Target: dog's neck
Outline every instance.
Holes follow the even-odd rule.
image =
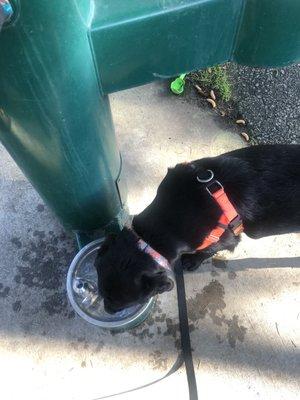
[[[180,243],[168,232],[164,230],[163,226],[156,225],[151,221],[145,221],[144,218],[139,215],[134,215],[132,222],[132,227],[133,229],[139,237],[165,258],[166,258],[171,265],[175,260],[184,252],[190,251],[186,244]]]
[[[241,163],[245,170],[244,162],[233,159],[225,159],[206,159],[187,164],[179,164],[166,175],[164,182],[169,184],[161,187],[156,199],[142,212],[133,218],[132,227],[137,234],[155,250],[172,263],[183,253],[195,252],[206,238],[217,226],[222,213],[217,201],[208,195],[204,181],[198,181],[199,171],[213,171],[216,179],[222,183],[229,198],[236,210],[243,220],[251,219],[255,205],[249,205],[248,180],[252,178],[251,169],[246,177],[238,175]],[[169,218],[165,218],[165,214],[169,212],[168,208],[160,208],[159,203],[162,199],[173,199],[166,204],[172,204]],[[189,211],[187,218],[182,218],[185,206]],[[182,201],[181,195],[182,191],[187,194]],[[167,222],[171,220],[171,227]],[[178,218],[182,219],[179,224]],[[173,223],[171,218],[175,219]]]

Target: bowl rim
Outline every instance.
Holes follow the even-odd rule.
[[[153,297],[138,310],[138,312],[129,317],[120,320],[115,322],[111,321],[102,321],[94,318],[88,315],[80,308],[75,299],[73,290],[72,281],[73,275],[76,268],[84,256],[88,255],[91,250],[96,250],[104,242],[105,238],[105,237],[98,239],[91,242],[82,248],[75,256],[70,265],[67,276],[67,292],[68,298],[75,312],[82,318],[86,321],[94,325],[107,329],[123,329],[135,326],[140,319],[147,316],[148,310],[150,310],[154,304],[155,298]]]

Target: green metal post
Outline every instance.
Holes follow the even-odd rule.
[[[12,2],[16,10],[15,20],[0,33],[0,139],[20,167],[44,199],[53,209],[67,227],[74,230],[90,230],[101,227],[118,218],[122,210],[122,203],[117,185],[121,169],[121,162],[114,131],[108,98],[103,94],[99,83],[98,72],[95,66],[88,33],[93,12],[93,3],[88,0],[33,0],[25,1]]]
[[[169,78],[188,72],[231,61],[250,66],[277,67],[300,61],[300,0],[166,0],[162,1],[152,0],[143,1],[137,0],[95,0],[95,12],[91,27],[91,36],[96,63],[100,72],[101,85],[105,94],[151,82],[155,80]]]
[[[240,27],[235,45],[233,60],[240,64],[252,66],[279,67],[299,62],[300,58],[300,0],[249,0],[245,2],[242,22]]]
[[[54,210],[65,225],[74,230],[85,232],[104,227],[108,224],[116,226],[124,214],[125,195],[122,196],[121,162],[116,142],[108,99],[106,94],[231,60],[248,65],[263,66],[281,66],[300,61],[300,0],[54,0],[11,0],[14,7],[13,18],[0,34],[0,139],[18,164],[45,200]],[[80,243],[90,241],[88,234],[78,237]]]

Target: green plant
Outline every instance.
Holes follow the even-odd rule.
[[[208,68],[199,72],[199,79],[201,83],[205,86],[218,91],[222,99],[227,102],[232,99],[232,89],[225,67],[221,66],[214,66],[216,67]]]

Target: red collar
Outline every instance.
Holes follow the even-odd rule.
[[[172,275],[173,271],[168,260],[155,250],[136,233],[132,225],[131,226],[130,228],[128,225],[127,229],[130,229],[132,233],[136,236],[137,240],[137,244],[139,249],[144,252],[151,256],[151,257],[155,262],[158,265],[165,269],[168,275]]]
[[[140,238],[139,237],[138,243],[138,247],[144,252],[150,255],[156,264],[163,268],[167,274],[168,278],[172,280],[174,285],[175,278],[174,277],[174,273],[167,259],[164,257],[150,246],[150,245]]]
[[[149,254],[156,263],[165,269],[169,271],[171,271],[171,268],[169,263],[168,260],[150,246],[150,245],[140,238],[139,237],[138,244],[139,249],[148,254]]]
[[[217,203],[221,209],[222,213],[218,221],[217,225],[205,238],[201,244],[197,247],[197,251],[205,249],[213,244],[217,243],[220,239],[224,232],[229,228],[234,234],[236,236],[240,235],[244,231],[242,220],[240,216],[230,201],[224,190],[222,184],[218,181],[214,179],[214,174],[211,170],[207,170],[209,175],[208,179],[201,179],[197,176],[198,182],[203,183],[207,183],[206,188],[208,192]]]

